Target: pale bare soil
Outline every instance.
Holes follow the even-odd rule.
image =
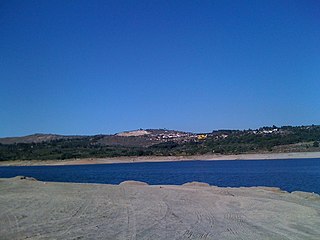
[[[198,183],[192,183],[181,186],[149,186],[143,183],[127,182],[117,185],[54,183],[35,181],[17,177],[13,179],[0,179],[0,239],[113,239],[241,239],[245,240],[270,239],[320,239],[320,195],[300,192],[288,193],[275,188],[220,188]]]
[[[150,134],[151,133],[145,130],[134,130],[136,131],[131,131],[123,132],[116,134],[117,136],[128,137],[134,137],[146,135]]]
[[[290,153],[266,153],[246,154],[230,155],[208,154],[204,155],[182,156],[159,156],[125,157],[103,158],[72,159],[70,160],[26,160],[4,161],[0,161],[0,166],[20,166],[43,165],[71,165],[94,164],[100,164],[123,163],[148,162],[157,162],[180,161],[203,160],[261,160],[272,159],[276,160],[279,159],[316,158],[320,158],[320,152],[292,152]]]

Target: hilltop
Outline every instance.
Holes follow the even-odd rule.
[[[163,129],[141,129],[132,131],[128,131],[110,135],[76,136],[78,135],[69,136],[50,134],[34,134],[29,136],[0,138],[0,160],[37,160],[87,158],[96,158],[126,156],[185,156],[207,154],[231,154],[256,153],[316,152],[320,150],[319,146],[320,134],[320,126],[312,125],[310,126],[300,126],[264,127],[254,130],[250,129],[246,130],[216,130],[206,133],[195,133]]]

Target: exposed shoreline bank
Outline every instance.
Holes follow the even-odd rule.
[[[118,185],[43,182],[21,177],[7,179],[0,179],[0,190],[2,194],[0,204],[6,210],[0,212],[0,234],[3,239],[73,239],[77,238],[90,239],[126,239],[252,239],[317,239],[320,233],[319,227],[319,195],[305,192],[295,192],[289,193],[276,188],[257,187],[247,188],[224,188],[208,185],[204,183],[189,183],[181,186],[169,185],[148,185],[144,183],[131,181],[122,183]]]
[[[139,157],[135,156],[129,157],[99,158],[95,158],[59,160],[26,160],[4,161],[0,161],[0,166],[41,166],[74,165],[97,164],[129,163],[156,162],[164,162],[187,161],[197,160],[210,161],[233,160],[268,160],[291,159],[297,159],[320,158],[320,152],[293,152],[291,153],[261,153],[247,154],[229,155],[207,154],[203,155],[181,156],[143,156]]]

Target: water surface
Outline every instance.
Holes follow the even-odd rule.
[[[284,190],[291,192],[296,190],[320,193],[320,159],[289,159],[285,160],[252,160],[220,161],[205,161],[165,162],[141,163],[106,164],[88,165],[66,166],[20,166],[0,167],[0,178],[7,177],[13,177],[19,175],[33,177],[39,180],[46,181],[67,182],[90,183],[118,184],[123,181],[128,180],[134,180],[143,181],[152,184],[172,184],[179,185],[187,182],[196,181],[205,182],[214,185],[224,187],[259,186],[279,187]]]

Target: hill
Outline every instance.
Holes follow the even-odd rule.
[[[186,156],[198,154],[216,153],[221,154],[257,153],[272,152],[278,153],[285,152],[298,152],[319,151],[320,130],[320,126],[312,125],[310,126],[302,126],[264,127],[253,130],[215,130],[209,133],[198,134],[172,130],[162,129],[142,129],[109,135],[79,136],[67,136],[52,134],[36,134],[22,137],[0,138],[0,160],[26,160],[37,159],[41,160],[54,159],[64,159],[98,157],[137,156]]]
[[[32,135],[25,136],[19,137],[14,137],[0,138],[0,143],[3,144],[8,144],[25,143],[37,143],[51,141],[66,138],[71,138],[65,136],[53,134],[34,134]]]

